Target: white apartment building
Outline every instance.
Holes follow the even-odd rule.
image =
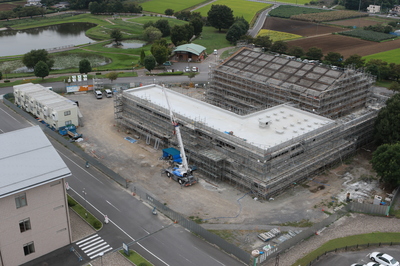
[[[55,149],[42,131],[39,126],[35,126],[2,134],[0,134],[0,216],[0,266],[11,266],[23,264],[71,243],[72,239],[69,218],[67,199],[64,179],[72,174]]]

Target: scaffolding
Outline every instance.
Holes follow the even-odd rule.
[[[351,155],[361,146],[371,141],[373,125],[379,109],[383,106],[385,99],[371,98],[369,90],[374,79],[371,75],[354,70],[336,71],[320,67],[299,65],[297,71],[292,63],[296,61],[273,57],[268,61],[259,59],[269,57],[267,55],[243,49],[215,69],[212,74],[212,83],[206,97],[207,102],[222,107],[240,115],[247,114],[281,104],[289,104],[318,115],[337,119],[332,122],[271,147],[256,145],[234,135],[227,134],[210,126],[204,121],[188,117],[183,114],[175,114],[181,126],[182,136],[186,152],[192,164],[197,164],[200,173],[214,182],[226,182],[241,190],[252,191],[254,196],[267,199],[276,196],[297,183],[308,178]],[[169,111],[145,98],[140,98],[120,90],[115,97],[115,117],[119,124],[136,132],[150,141],[160,143],[166,147],[179,145],[170,125]],[[308,87],[297,85],[306,82],[299,80],[294,84],[288,82],[294,76],[299,76],[299,68],[309,82]],[[275,77],[275,80],[265,78],[266,73]],[[280,71],[272,73],[270,69],[276,69]],[[232,65],[243,67],[234,69]],[[277,76],[283,79],[278,81]]]

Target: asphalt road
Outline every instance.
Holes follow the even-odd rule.
[[[122,243],[131,244],[130,248],[134,249],[155,265],[243,265],[242,263],[198,238],[178,224],[174,224],[170,219],[164,217],[160,214],[152,215],[152,209],[141,201],[132,196],[132,194],[93,167],[85,168],[85,161],[57,142],[49,138],[52,143],[73,174],[66,179],[71,189],[67,192],[94,215],[104,222],[104,215],[108,215],[109,221],[97,234],[108,243],[113,250],[121,247]],[[3,103],[0,103],[0,132],[5,133],[32,125],[7,108]],[[89,262],[90,258],[83,253],[75,243],[74,247],[84,258],[83,262]],[[66,253],[71,254],[68,247],[64,249]],[[83,263],[76,261],[77,266]]]

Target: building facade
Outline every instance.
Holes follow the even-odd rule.
[[[197,166],[202,175],[216,182],[222,181],[227,182],[260,198],[269,198],[281,193],[294,184],[303,181],[355,152],[359,147],[371,141],[374,121],[385,100],[378,97],[371,98],[371,87],[374,81],[373,76],[354,70],[337,70],[255,52],[243,49],[213,70],[210,88],[207,92],[207,103],[172,91],[167,90],[172,110],[180,125],[184,146],[190,161]],[[146,142],[169,147],[178,145],[176,137],[172,132],[168,109],[161,87],[154,85],[119,92],[115,99],[115,117],[118,123],[146,138]]]
[[[76,103],[58,94],[39,84],[26,83],[28,84],[25,84],[13,86],[15,102],[21,108],[37,117],[46,123],[51,127],[57,130],[61,127],[72,124],[78,127],[80,114],[79,109]]]
[[[0,144],[2,148],[0,152],[0,166],[2,170],[0,178],[0,222],[1,226],[0,235],[0,266],[10,266],[23,264],[69,244],[72,240],[64,178],[71,175],[70,171],[39,127],[37,126],[6,133],[0,135]]]

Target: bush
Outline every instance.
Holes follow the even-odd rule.
[[[76,204],[75,200],[71,199],[73,198],[68,197],[68,206],[71,207],[75,206]]]
[[[183,73],[183,71],[176,71],[174,72],[168,72],[158,73],[157,76],[162,76],[177,75],[182,75]]]
[[[99,221],[97,220],[93,222],[93,227],[98,230],[99,229],[102,227],[102,223]]]
[[[11,81],[9,80],[4,80],[4,83],[9,83]]]
[[[101,75],[101,73],[99,72],[97,72],[96,75]]]

